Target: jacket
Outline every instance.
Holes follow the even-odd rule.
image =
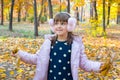
[[[52,35],[48,35],[45,39],[45,40],[41,46],[41,48],[35,53],[37,54],[32,54],[19,50],[18,53],[19,57],[20,55],[21,60],[27,63],[36,65],[36,70],[35,75],[33,80],[47,80],[48,68],[49,64],[50,52],[51,43],[50,39]],[[78,69],[80,68],[86,71],[90,71],[99,72],[100,66],[101,66],[101,62],[94,61],[88,60],[86,54],[84,52],[84,46],[82,40],[82,38],[80,37],[74,37],[71,50],[71,70],[72,72],[73,80],[78,80]]]

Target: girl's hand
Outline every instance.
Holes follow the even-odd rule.
[[[16,49],[12,50],[12,53],[15,54],[18,52],[18,48],[14,48]]]
[[[16,57],[17,58],[16,63],[16,68],[19,68],[20,64],[20,58],[18,54],[17,53],[19,50],[17,47],[11,51],[11,56]]]
[[[17,52],[20,50],[17,48],[16,48],[12,50],[11,54],[14,58],[15,57],[17,56]]]
[[[101,75],[106,76],[108,72],[111,68],[113,65],[113,61],[116,59],[115,54],[114,52],[113,54],[108,56],[108,58],[107,58],[105,63],[102,63],[101,68],[100,66],[100,71]]]
[[[100,68],[100,71],[101,75],[105,76],[108,72],[112,66],[112,62],[111,64],[110,60],[106,61],[108,62],[102,63],[102,64]]]

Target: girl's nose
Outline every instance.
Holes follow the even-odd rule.
[[[57,25],[58,25],[59,28],[61,25],[60,21]]]

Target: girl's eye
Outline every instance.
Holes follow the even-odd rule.
[[[67,23],[61,22],[60,24],[63,25],[65,25]],[[59,24],[58,22],[55,22],[55,25]]]
[[[64,25],[63,21],[61,24],[62,25]]]
[[[55,26],[56,25],[59,23],[55,22]]]

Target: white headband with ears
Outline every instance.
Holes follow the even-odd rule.
[[[69,13],[63,12],[60,13],[64,13],[70,16],[70,18],[68,20],[68,24],[67,28],[68,32],[71,32],[75,29],[77,20],[75,18],[71,17]],[[50,19],[49,22],[50,28],[54,33],[54,19]]]

